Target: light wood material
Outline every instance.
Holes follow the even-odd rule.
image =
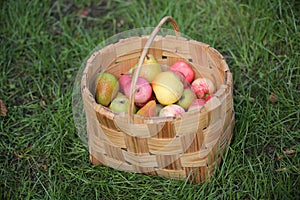
[[[92,163],[108,166],[119,170],[164,176],[176,179],[187,179],[196,183],[200,183],[212,175],[217,165],[219,165],[224,151],[231,141],[234,126],[233,87],[232,75],[224,58],[218,51],[206,44],[181,37],[176,22],[170,17],[166,17],[159,24],[151,36],[144,36],[122,39],[118,42],[107,46],[94,52],[87,61],[82,77],[81,88],[87,123],[87,129],[90,158]],[[175,117],[144,117],[132,114],[123,114],[115,113],[95,102],[95,81],[97,74],[106,71],[112,73],[118,78],[136,64],[140,64],[147,53],[153,54],[158,62],[168,66],[177,61],[184,60],[190,63],[196,73],[194,78],[203,77],[211,79],[217,88],[215,95],[198,111],[186,112]],[[165,36],[156,35],[159,28],[166,22],[171,22],[175,30],[176,36],[169,35]],[[138,71],[134,76],[138,77]]]

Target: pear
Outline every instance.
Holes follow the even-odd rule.
[[[147,117],[151,117],[156,116],[156,104],[155,100],[151,100],[146,103],[148,104],[145,104],[142,108],[137,111],[137,114],[143,116]]]
[[[96,80],[96,89],[95,96],[96,102],[104,106],[108,106],[112,100],[116,97],[119,91],[119,85],[118,80],[113,74],[105,72],[101,73],[100,73]]]
[[[159,103],[163,105],[169,105],[174,103],[178,101],[182,95],[184,90],[184,86],[183,84],[178,77],[173,72],[169,71],[159,73],[153,80],[152,83],[152,87],[156,97]]]
[[[151,83],[155,76],[161,72],[162,72],[161,66],[160,65],[157,61],[152,54],[149,54],[145,59],[142,65],[139,76],[144,77],[150,83]],[[127,72],[129,73],[133,73],[136,68],[137,68],[137,64],[136,64]]]

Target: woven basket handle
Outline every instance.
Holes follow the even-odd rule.
[[[137,67],[133,75],[132,82],[130,90],[130,96],[129,101],[130,99],[129,115],[130,117],[129,122],[132,123],[133,121],[134,100],[134,96],[135,92],[136,84],[142,65],[150,47],[154,39],[161,28],[166,22],[171,22],[174,30],[175,32],[176,37],[179,37],[180,35],[179,28],[175,20],[170,16],[165,16],[154,29],[153,31],[150,35],[146,43],[139,59]]]

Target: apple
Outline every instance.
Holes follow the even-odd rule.
[[[111,103],[109,107],[109,109],[110,109],[115,112],[123,112],[128,113],[130,105],[130,102],[128,98],[124,96],[117,96]],[[134,106],[133,114],[134,113],[136,112],[136,107]]]
[[[181,106],[174,104],[170,104],[172,105],[168,105],[164,107],[160,110],[159,115],[161,117],[172,117],[176,115],[181,114],[185,112],[184,108],[181,107]]]
[[[119,89],[119,85],[118,80],[113,74],[105,72],[103,72],[99,74],[96,80],[96,84],[95,89],[96,87],[95,96],[96,102],[104,106],[108,106],[111,101],[115,98],[118,93]]]
[[[127,84],[132,81],[132,78],[130,74],[122,74],[118,80],[120,88],[120,91],[123,92],[124,92],[124,89]]]
[[[140,104],[146,103],[151,97],[152,95],[152,88],[150,84],[146,79],[142,77],[138,77],[136,84],[135,89],[134,99],[135,103]],[[123,89],[124,89],[125,96],[128,98],[130,98],[130,94],[131,84],[133,82],[129,81],[131,82],[127,82]]]
[[[188,83],[191,83],[193,81],[194,77],[194,71],[188,63],[183,61],[178,61],[174,63],[170,68],[172,70],[181,72],[184,76]]]
[[[190,84],[186,79],[183,73],[179,71],[169,70],[172,71],[177,77],[178,75],[178,77],[183,84],[184,88],[189,88],[190,86]]]
[[[135,102],[135,105],[141,108],[142,107],[148,103],[149,101],[154,100],[156,101],[156,98],[153,92],[152,91],[151,97],[148,99],[149,100],[143,103],[139,103]]]
[[[185,88],[182,95],[176,104],[182,107],[186,110],[187,110],[194,100],[197,98],[195,93],[190,88],[186,88],[186,90]]]
[[[207,78],[198,78],[194,80],[191,85],[192,90],[194,91],[197,97],[198,98],[200,99],[205,97],[205,95],[210,94],[211,94],[215,91],[215,87],[211,80]]]
[[[206,101],[203,99],[195,99],[189,107],[188,110],[189,111],[199,110],[205,105]]]
[[[139,76],[142,77],[143,77],[148,80],[149,83],[151,83],[155,76],[161,72],[162,72],[161,66],[160,65],[157,61],[152,54],[148,54],[150,55],[147,55],[141,67],[140,73]],[[133,73],[137,66],[137,63],[134,67],[129,70],[129,73]]]
[[[184,88],[183,84],[180,80],[173,72],[169,71],[165,71],[160,73],[153,79],[152,83],[152,87],[156,97],[159,103],[163,105],[169,105],[174,103],[178,101],[182,95],[183,93]]]
[[[210,94],[206,96],[205,99],[206,103],[208,101],[213,97],[214,97],[214,94]]]

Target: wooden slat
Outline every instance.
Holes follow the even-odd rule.
[[[200,152],[195,152],[193,153],[186,153],[180,157],[181,163],[182,163],[182,167],[195,167],[206,166],[208,161],[207,160],[207,155],[210,153],[208,152],[206,156],[202,157],[200,156],[202,155],[198,153]]]
[[[126,148],[126,146],[124,138],[124,133],[120,131],[115,131],[117,130],[106,128],[108,127],[102,126],[100,125],[103,130],[104,138],[105,141],[111,145],[113,145],[120,148]]]
[[[179,179],[179,180],[187,178],[186,177],[186,171],[184,169],[178,170],[162,169],[158,169],[157,171],[156,169],[157,175],[169,178],[175,179]]]
[[[181,170],[182,168],[182,164],[180,160],[180,155],[176,154],[178,155],[156,155],[157,162],[158,164],[158,168],[163,169],[161,168],[165,169],[176,170]]]
[[[193,134],[190,134],[182,135],[180,138],[182,142],[183,150],[185,153],[198,152],[201,148],[204,141],[204,137],[203,132],[204,131],[200,130],[199,131]]]
[[[158,162],[157,164],[156,156],[154,155],[146,154],[148,153],[140,154],[132,153],[127,151],[123,151],[123,153],[125,160],[133,165],[140,167],[146,167],[151,168],[158,167]]]
[[[155,138],[151,138],[147,140],[148,142],[149,149],[150,153],[160,155],[174,155],[180,154],[184,152],[180,138],[174,137],[176,138],[165,139]]]
[[[116,56],[117,57],[123,56],[128,54],[129,53],[136,52],[136,50],[138,50],[142,48],[141,38],[139,37],[130,37],[132,38],[122,39],[117,43],[114,44],[114,45]]]
[[[148,154],[149,152],[148,143],[147,139],[143,138],[141,138],[130,136],[126,134],[124,136],[127,151],[132,153],[141,154]]]

